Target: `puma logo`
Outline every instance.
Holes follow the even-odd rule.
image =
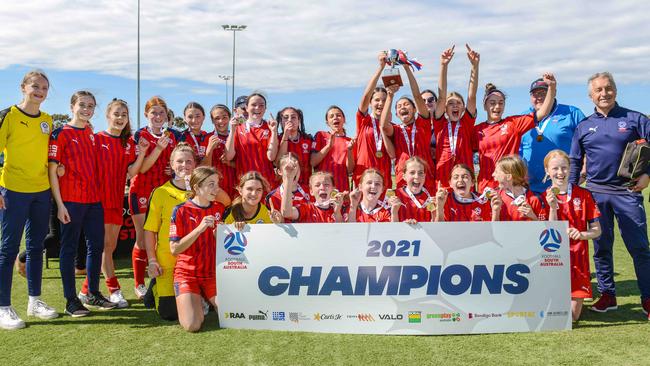
[[[597,132],[597,130],[598,126],[594,127],[591,127],[587,130],[590,132],[595,132],[593,133]]]
[[[101,147],[106,149],[109,150],[109,146],[105,144],[101,144]]]
[[[190,221],[196,222],[194,223],[198,222],[196,218],[192,216],[189,217]]]
[[[76,143],[79,144],[79,141],[75,138],[74,137],[71,141]]]
[[[20,121],[20,123],[27,127],[29,127],[28,122],[22,121]]]

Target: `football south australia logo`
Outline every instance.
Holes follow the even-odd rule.
[[[540,244],[546,252],[556,252],[560,247],[561,241],[562,243],[562,238],[560,232],[554,229],[546,229],[540,234],[539,239]]]
[[[247,244],[247,240],[243,233],[239,232],[232,232],[227,235],[224,240],[224,247],[230,255],[239,255],[243,253]]]

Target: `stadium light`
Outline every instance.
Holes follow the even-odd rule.
[[[231,76],[232,82],[232,101],[231,106],[234,110],[235,94],[235,55],[236,33],[239,31],[243,31],[248,27],[245,25],[222,25],[222,28],[226,31],[233,31],[233,50],[232,54],[233,58],[232,65],[232,72]]]

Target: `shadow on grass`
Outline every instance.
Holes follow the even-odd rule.
[[[165,327],[180,327],[178,321],[168,321],[161,319],[153,309],[147,309],[143,307],[133,307],[131,308],[107,311],[96,311],[85,317],[75,318],[60,313],[60,317],[50,321],[30,323],[29,327],[37,327],[42,326],[53,327],[73,325],[118,325],[128,326],[134,329],[145,329]],[[211,311],[205,318],[201,332],[220,330],[218,316],[215,311]]]

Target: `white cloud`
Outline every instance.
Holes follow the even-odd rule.
[[[604,70],[612,71],[619,82],[650,82],[650,70],[647,66],[650,50],[647,44],[650,34],[645,14],[650,13],[650,3],[643,1],[613,2],[566,1],[554,0],[535,2],[506,1],[498,2],[468,1],[441,4],[437,2],[393,1],[263,1],[141,0],[141,78],[151,80],[184,79],[220,86],[224,83],[217,75],[231,73],[232,33],[223,31],[220,24],[248,24],[247,30],[237,33],[237,86],[270,91],[288,91],[359,86],[364,84],[375,69],[377,51],[390,48],[404,48],[426,65],[418,75],[422,86],[432,87],[438,72],[438,54],[449,45],[456,43],[456,57],[450,68],[451,88],[465,88],[469,66],[464,54],[464,43],[468,42],[481,53],[481,83],[488,81],[505,86],[526,84],[543,71],[550,70],[558,75],[559,83],[583,83],[591,73]],[[85,70],[132,78],[136,76],[136,0],[29,0],[4,4],[0,17],[3,31],[0,35],[0,69],[17,64],[60,70]]]

